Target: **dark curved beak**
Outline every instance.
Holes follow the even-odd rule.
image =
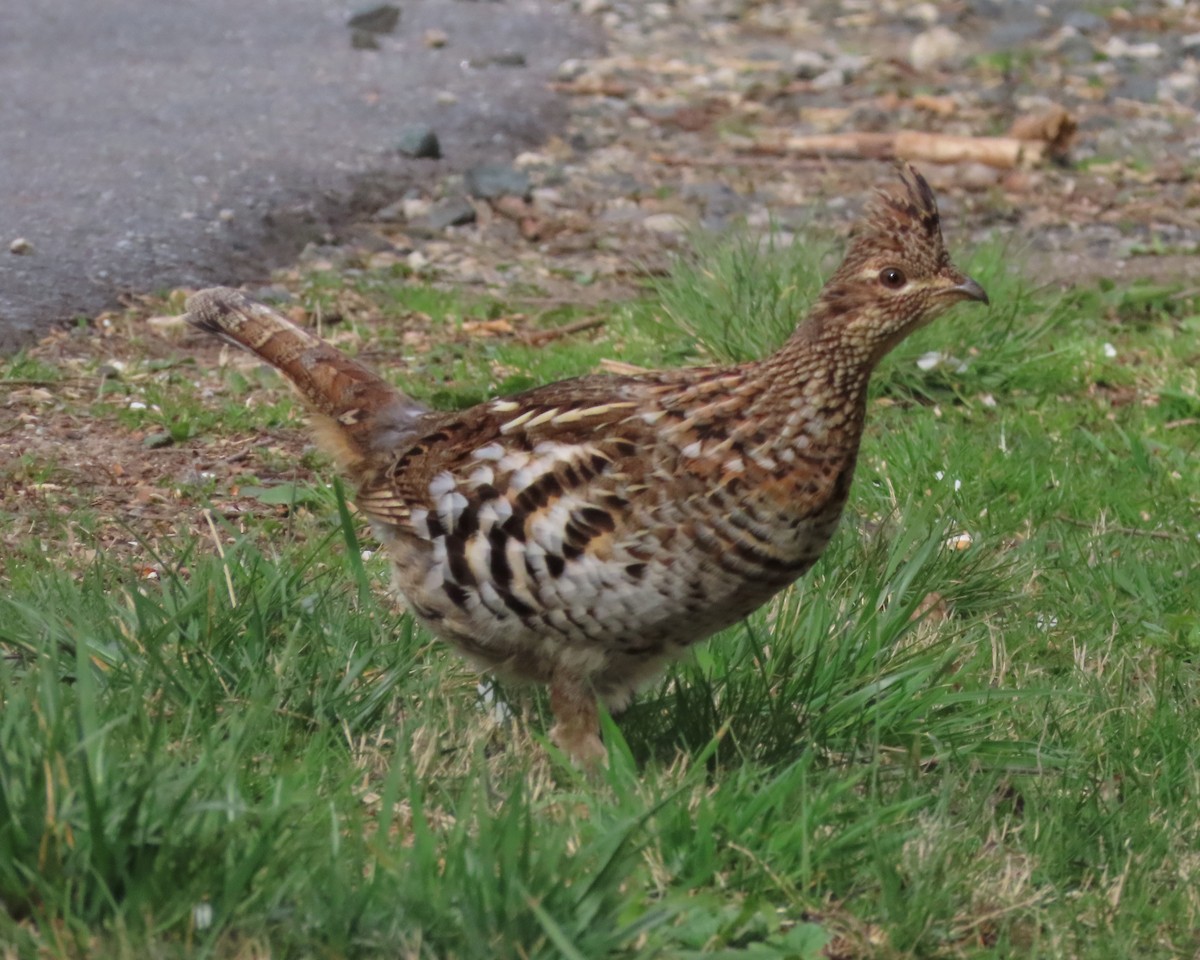
[[[980,302],[986,305],[990,303],[987,293],[975,280],[969,277],[964,277],[963,281],[949,289],[955,292],[963,298]]]

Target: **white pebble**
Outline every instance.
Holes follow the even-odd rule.
[[[207,902],[200,902],[193,907],[192,916],[194,926],[196,930],[205,930],[212,926],[214,915],[212,905]]]
[[[945,546],[956,551],[962,551],[967,549],[973,544],[973,539],[970,533],[965,532],[954,535],[945,541]]]

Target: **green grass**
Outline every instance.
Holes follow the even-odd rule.
[[[1197,299],[1152,287],[1035,291],[1006,269],[1007,252],[985,247],[963,265],[989,289],[993,307],[955,312],[900,347],[879,370],[852,503],[840,534],[810,576],[747,622],[715,638],[605,727],[613,762],[601,782],[588,782],[559,761],[546,741],[547,704],[530,691],[499,690],[514,719],[499,724],[465,666],[388,604],[383,559],[370,553],[340,495],[304,469],[236,480],[267,510],[216,523],[209,535],[141,541],[139,565],[119,552],[65,553],[56,545],[90,537],[106,520],[64,492],[0,523],[39,531],[5,561],[0,604],[0,956],[858,958],[1192,956],[1200,946],[1200,619],[1200,362]],[[474,302],[385,273],[345,281],[395,320],[357,331],[362,343],[405,362],[382,365],[420,397],[447,406],[593,369],[602,356],[650,365],[748,357],[780,343],[821,281],[817,256],[734,242],[699,253],[640,302],[607,308],[603,328],[537,349],[511,339],[459,336],[463,321],[509,315],[503,302]],[[124,429],[161,429],[200,452],[238,435],[296,428],[297,412],[274,378],[227,368],[207,394],[190,366],[174,365],[119,386],[148,405],[135,413],[108,394],[81,403]],[[217,476],[184,495],[180,513],[232,498],[233,479]],[[58,369],[25,357],[0,370],[0,378],[55,380]],[[399,334],[420,313],[429,344],[410,351]],[[40,482],[42,463],[5,466],[11,484]],[[305,295],[335,300],[343,281],[324,276]],[[580,316],[564,309],[534,319],[551,326]]]

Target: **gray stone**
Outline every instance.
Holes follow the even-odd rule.
[[[532,186],[529,175],[507,164],[483,164],[467,171],[464,180],[466,188],[472,196],[483,199],[493,199],[504,196],[518,196],[529,199]]]
[[[791,54],[791,66],[797,79],[804,80],[811,80],[827,70],[828,63],[827,58],[818,52],[809,50],[797,50]]]
[[[412,124],[402,128],[397,138],[395,148],[398,152],[406,156],[417,158],[439,159],[441,155],[439,140],[434,130],[430,126],[423,124]]]
[[[476,222],[476,212],[474,207],[468,199],[459,197],[445,199],[433,205],[427,216],[427,221],[430,228],[434,230],[441,230],[451,226],[459,226]]]
[[[814,90],[828,90],[840,88],[846,84],[847,80],[845,72],[838,68],[832,68],[823,72],[810,81]]]
[[[142,448],[151,450],[168,447],[174,445],[174,439],[170,433],[166,432],[156,432],[146,435],[142,442]]]
[[[341,231],[335,239],[337,243],[350,247],[356,253],[380,253],[393,251],[395,246],[390,239],[379,233],[367,223],[358,223],[349,225]]]
[[[625,171],[612,171],[600,174],[597,179],[611,195],[624,198],[639,198],[649,192],[649,188],[632,174]]]
[[[1107,28],[1107,21],[1102,17],[1088,10],[1072,10],[1063,17],[1063,25],[1070,27],[1082,33],[1088,33],[1101,31]]]
[[[1000,50],[1023,46],[1029,42],[1041,36],[1046,29],[1046,22],[1038,18],[1011,20],[995,24],[987,36],[986,43],[990,48]]]
[[[351,45],[353,49],[362,50],[377,50],[381,48],[376,34],[370,31],[356,30],[351,31]]]
[[[1056,50],[1057,55],[1066,63],[1078,65],[1092,63],[1096,57],[1096,52],[1091,42],[1086,37],[1079,33],[1074,33],[1062,39]]]
[[[1149,103],[1155,103],[1158,99],[1158,80],[1155,76],[1141,75],[1125,76],[1111,94],[1113,98],[1117,98]]]
[[[527,64],[527,59],[524,53],[517,51],[507,51],[493,56],[489,58],[490,64],[495,66],[516,68],[525,67]]]
[[[687,222],[674,213],[663,212],[646,216],[642,221],[643,227],[650,232],[662,235],[680,234],[687,230]]]
[[[706,217],[724,219],[744,208],[745,202],[739,194],[725,183],[717,182],[701,182],[686,185],[680,193],[684,199],[701,203]]]
[[[1159,97],[1167,97],[1183,105],[1193,104],[1200,93],[1200,77],[1193,73],[1181,70],[1173,72],[1162,79],[1159,85]]]
[[[985,19],[990,19],[1001,18],[1005,12],[1005,7],[1001,0],[968,0],[967,7],[971,13],[978,17]]]
[[[373,215],[373,219],[378,222],[391,223],[403,222],[407,219],[404,210],[404,200],[398,200],[381,208]]]
[[[401,11],[397,5],[384,3],[363,8],[355,12],[347,19],[347,26],[353,30],[376,34],[388,34],[394,31],[398,23]]]
[[[836,56],[830,67],[841,71],[847,80],[853,79],[865,70],[871,61],[866,56],[842,53]]]

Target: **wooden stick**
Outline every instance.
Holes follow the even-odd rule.
[[[974,137],[906,130],[891,133],[861,132],[799,136],[790,137],[782,144],[786,153],[799,156],[830,156],[881,159],[897,158],[932,163],[975,162],[1002,169],[1034,165],[1044,160],[1048,146],[1045,141],[1023,140],[1012,137]]]
[[[605,318],[600,316],[593,316],[580,319],[557,327],[523,332],[518,334],[519,338],[532,345],[540,345],[559,338],[600,326],[605,323]]]

